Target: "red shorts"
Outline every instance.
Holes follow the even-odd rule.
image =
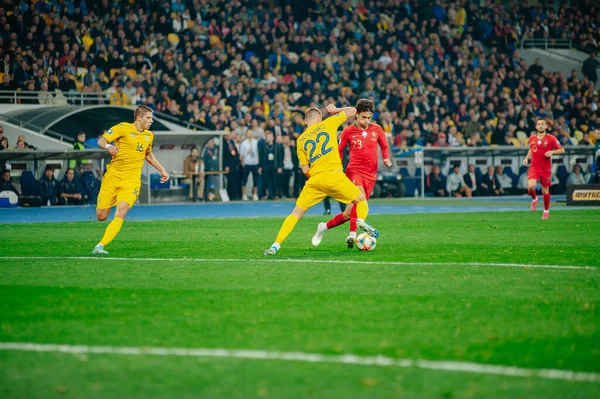
[[[552,185],[551,182],[551,174],[547,171],[543,172],[533,168],[529,168],[528,175],[528,180],[539,180],[542,187],[548,188]]]
[[[364,190],[367,201],[369,199],[374,187],[376,181],[372,179],[366,177],[366,176],[355,173],[348,173],[347,176],[354,185],[358,186],[362,186]]]

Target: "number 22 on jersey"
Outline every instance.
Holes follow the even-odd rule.
[[[334,146],[327,148],[330,138],[326,132],[322,132],[317,135],[315,140],[307,140],[304,144],[304,151],[307,151],[309,154],[309,161],[311,164],[322,156],[332,151]]]

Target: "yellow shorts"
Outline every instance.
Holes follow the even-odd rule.
[[[303,210],[307,210],[328,196],[342,203],[348,204],[358,198],[361,193],[359,189],[352,183],[342,171],[333,171],[320,173],[314,176],[310,177],[304,186],[295,204]]]
[[[121,202],[127,202],[131,208],[138,199],[141,185],[141,179],[136,180],[132,179],[126,180],[118,178],[107,172],[102,181],[101,186],[97,201],[97,208],[102,209],[109,209]]]

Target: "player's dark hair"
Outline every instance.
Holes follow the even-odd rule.
[[[137,107],[134,113],[134,121],[136,121],[138,117],[144,115],[144,114],[149,112],[152,113],[153,111],[151,108],[145,105],[141,105]]]
[[[543,120],[549,127],[550,125],[550,119],[547,117],[539,117],[536,119],[536,123],[541,120]]]
[[[317,113],[322,119],[322,113],[318,108],[314,107],[309,107],[305,112],[305,119],[310,119],[316,116]]]
[[[373,113],[374,111],[374,102],[370,100],[366,99],[359,99],[356,105],[357,114],[359,114],[363,112],[369,112]]]

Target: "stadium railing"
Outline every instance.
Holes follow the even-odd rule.
[[[572,49],[573,47],[571,40],[567,39],[550,39],[525,39],[521,40],[520,45],[520,49],[535,49],[533,48],[542,49]]]
[[[110,96],[104,93],[94,93],[74,91],[64,92],[57,90],[55,92],[45,91],[14,91],[0,90],[0,103],[7,104],[37,105],[74,106],[107,105],[112,105]],[[154,111],[156,116],[191,130],[202,131],[210,130],[204,126],[198,124],[183,120],[167,113]],[[32,129],[41,133],[46,133],[46,131],[42,132],[34,128]],[[122,105],[125,106],[136,106],[134,104]],[[29,127],[24,124],[23,127]],[[60,137],[55,137],[61,139]]]
[[[522,163],[528,151],[528,147],[504,146],[492,146],[483,148],[463,147],[441,148],[418,148],[402,153],[395,154],[393,160],[394,164],[393,168],[403,175],[403,181],[406,186],[407,196],[411,196],[415,189],[421,197],[425,197],[425,177],[429,172],[432,166],[439,166],[442,173],[447,176],[451,168],[457,164],[461,166],[461,174],[466,173],[468,165],[473,164],[484,174],[487,166],[498,166],[509,167],[515,175],[519,176],[522,172]],[[552,157],[553,174],[560,165],[564,165],[569,173],[575,163],[585,167],[584,171],[588,173],[594,161],[594,147],[588,146],[565,146],[565,154]]]
[[[85,165],[89,165],[92,170],[96,170],[99,176],[104,172],[106,163],[110,160],[111,156],[106,150],[94,149],[76,151],[72,150],[10,150],[0,151],[0,169],[9,169],[13,178],[20,177],[24,171],[31,171],[36,180],[42,176],[47,165],[51,165],[55,171],[55,175],[60,181],[71,160],[86,160]],[[181,172],[171,171],[171,180],[165,184],[159,184],[155,182],[160,176],[145,162],[142,172],[142,186],[139,201],[146,204],[153,203],[153,192],[158,202],[171,202],[181,200],[182,194],[184,199],[187,199],[187,190],[183,190],[180,182]],[[200,172],[203,176],[217,176],[214,180],[216,192],[220,191],[223,187],[223,176],[225,171]],[[171,199],[163,197],[172,193]],[[205,184],[209,184],[206,177]]]

